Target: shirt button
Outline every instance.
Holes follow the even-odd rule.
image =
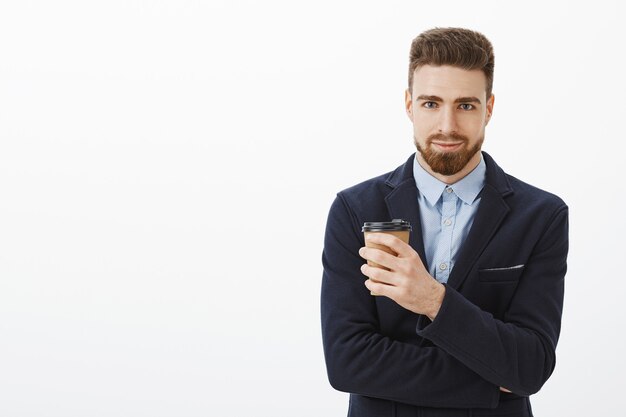
[[[442,270],[442,271],[447,269],[447,264],[445,263],[441,263],[439,266],[440,270]]]
[[[451,193],[453,190],[450,188],[446,188],[446,192],[449,193]]]
[[[444,223],[446,226],[450,226],[452,223],[452,222],[449,218],[445,220]]]

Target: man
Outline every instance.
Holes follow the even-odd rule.
[[[406,111],[412,123],[417,152],[395,170],[339,192],[329,212],[324,245],[321,305],[323,342],[329,381],[335,389],[351,393],[348,416],[533,416],[528,397],[538,391],[554,371],[556,343],[559,338],[568,245],[568,208],[560,198],[507,175],[481,147],[494,105],[492,90],[494,57],[491,44],[482,34],[465,29],[439,28],[424,32],[413,41],[410,54],[409,87],[406,91]],[[388,221],[403,218],[414,226],[408,244],[387,233],[369,233],[368,242],[389,247],[397,256],[366,246],[361,229],[364,222]],[[367,259],[385,268],[366,265]]]

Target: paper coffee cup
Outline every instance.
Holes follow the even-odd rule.
[[[385,233],[393,235],[397,237],[407,244],[409,243],[409,239],[412,228],[410,222],[400,219],[394,219],[389,222],[365,222],[362,228],[365,238],[371,233]],[[377,248],[395,256],[398,254],[390,248],[386,246],[368,242],[367,239],[365,241],[366,247]],[[388,270],[388,268],[368,260],[367,262],[369,266],[376,267]],[[377,294],[371,293],[373,295]]]

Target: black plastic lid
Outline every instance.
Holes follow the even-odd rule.
[[[365,222],[362,228],[362,232],[373,232],[396,231],[412,231],[412,227],[410,222],[400,219],[394,219],[390,222]]]

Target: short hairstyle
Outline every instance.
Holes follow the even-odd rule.
[[[426,31],[417,36],[412,42],[410,52],[409,76],[408,78],[409,90],[412,94],[413,75],[416,69],[425,65],[431,65],[435,66],[448,65],[468,70],[481,69],[486,77],[486,87],[487,99],[492,95],[494,64],[494,56],[492,44],[484,35],[478,32],[462,28],[435,28]]]

